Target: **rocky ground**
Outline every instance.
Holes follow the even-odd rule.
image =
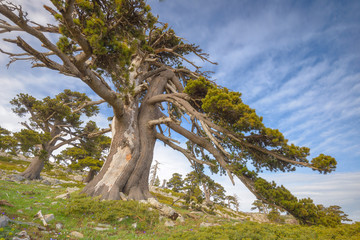
[[[50,238],[53,239],[76,239],[80,238],[91,239],[102,239],[100,238],[88,238],[90,230],[90,235],[101,236],[108,236],[109,232],[114,232],[114,229],[121,228],[129,234],[139,234],[139,227],[143,218],[138,215],[139,221],[133,220],[128,220],[127,217],[119,217],[116,222],[107,223],[96,221],[92,221],[86,220],[86,232],[83,231],[84,227],[75,227],[70,225],[66,222],[66,218],[57,212],[57,209],[67,204],[72,198],[78,194],[84,185],[82,181],[86,177],[86,172],[66,170],[64,167],[56,165],[42,173],[41,179],[30,181],[19,175],[19,168],[13,169],[9,169],[15,161],[17,167],[24,169],[29,164],[21,159],[14,159],[7,162],[0,162],[0,167],[5,167],[0,172],[0,186],[2,190],[0,194],[0,209],[2,212],[0,219],[0,240],[2,240],[1,229],[9,229],[8,234],[12,233],[11,239],[8,235],[6,239],[22,240],[29,239],[35,239],[34,234],[42,237],[54,236],[58,233],[57,238]],[[160,229],[166,234],[172,231],[182,231],[183,228],[203,228],[228,224],[239,224],[247,221],[264,222],[269,222],[265,214],[259,214],[238,212],[228,208],[220,207],[214,207],[210,209],[205,205],[197,206],[196,210],[188,208],[183,200],[179,200],[177,196],[174,196],[169,192],[157,187],[152,187],[151,191],[156,198],[151,198],[146,201],[141,201],[141,204],[148,206],[148,211],[156,211],[159,215],[159,224],[156,228]],[[17,201],[20,197],[25,198],[29,201],[35,199],[34,203]],[[162,199],[171,199],[176,204],[170,205]],[[127,228],[121,227],[121,222],[130,222]],[[288,223],[292,224],[296,223],[295,219],[287,218]],[[26,226],[31,229],[37,229],[31,235]],[[126,195],[122,195],[123,200],[127,201]],[[81,225],[82,221],[76,221]],[[67,236],[64,238],[58,237],[61,236]],[[17,231],[9,231],[13,229]]]

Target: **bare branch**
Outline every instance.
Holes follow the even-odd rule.
[[[98,105],[103,103],[106,102],[104,99],[100,99],[102,100],[94,101],[87,101],[85,102],[77,108],[73,110],[73,113],[76,113],[80,111],[84,108],[88,106]]]
[[[24,31],[23,29],[18,26],[14,26],[5,24],[0,24],[0,34],[2,33],[16,31]],[[38,31],[42,32],[55,33],[59,33],[59,29],[57,27],[51,26],[53,27],[48,27],[42,26],[38,24],[35,24],[39,26],[35,27],[32,27]],[[33,21],[32,23],[34,23]]]
[[[155,120],[151,120],[148,122],[148,126],[151,127],[155,125],[164,124],[170,122],[175,122],[176,124],[180,124],[177,121],[169,117],[162,117],[160,118]]]
[[[200,164],[205,164],[211,166],[216,166],[212,163],[208,162],[197,159],[192,153],[181,147],[173,143],[174,142],[178,142],[176,143],[180,144],[179,142],[173,139],[167,137],[162,134],[158,133],[156,133],[156,138],[162,141],[166,144],[168,145],[175,150],[176,150],[180,152],[189,160],[195,161],[196,162]]]
[[[111,132],[111,128],[105,128],[107,129],[103,129],[99,131],[93,133],[87,134],[88,139],[89,138],[92,138],[98,136],[99,136],[108,132]]]

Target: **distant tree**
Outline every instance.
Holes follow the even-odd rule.
[[[159,169],[159,165],[160,163],[156,160],[155,159],[155,163],[151,168],[151,173],[150,171],[151,177],[150,184],[151,186],[155,186],[155,182],[156,182],[158,177],[157,174],[157,173]],[[161,184],[159,183],[157,186],[158,186]]]
[[[159,187],[160,185],[160,180],[158,176],[157,176],[153,186]]]
[[[8,152],[11,154],[15,155],[17,151],[16,149],[18,144],[17,145],[17,140],[13,137],[11,132],[8,130],[0,126],[0,151],[7,152]]]
[[[78,170],[83,170],[88,167],[89,171],[88,174],[84,181],[86,183],[92,180],[95,175],[101,168],[106,158],[107,151],[110,149],[111,138],[103,135],[94,135],[93,133],[92,137],[88,137],[88,135],[79,139],[79,143],[74,147],[70,147],[62,151],[61,154],[57,155],[56,158],[58,162],[62,162],[68,165],[71,169]],[[90,132],[95,133],[100,132],[100,130],[93,121],[89,121],[83,130],[85,132]],[[66,162],[70,161],[70,163]]]
[[[79,140],[83,137],[95,133],[83,131],[83,121],[79,118],[83,115],[90,117],[95,115],[98,111],[97,105],[104,102],[103,100],[97,101],[93,101],[83,93],[75,92],[68,89],[52,98],[46,97],[40,101],[30,95],[21,93],[10,102],[14,107],[12,110],[21,117],[29,116],[28,121],[20,123],[27,128],[14,135],[21,143],[21,147],[22,151],[31,151],[35,156],[29,166],[21,175],[29,179],[36,179],[40,177],[40,173],[44,166],[44,164],[55,150]],[[99,132],[102,133],[110,130],[110,129]]]
[[[233,195],[229,195],[224,198],[227,200],[227,205],[230,209],[231,206],[233,206],[237,212],[239,209],[239,203],[238,198],[235,194]]]
[[[260,212],[258,213],[263,213],[267,214],[268,213],[266,204],[265,204],[260,200],[256,200],[252,203],[253,207],[252,206],[251,210],[256,210],[256,209]]]
[[[171,189],[176,192],[178,192],[183,188],[184,184],[184,182],[182,178],[182,175],[178,173],[173,173],[172,177],[167,181],[167,187]]]
[[[5,39],[6,43],[14,44],[23,49],[21,53],[1,52],[10,56],[10,62],[21,60],[31,60],[33,67],[44,67],[78,79],[84,83],[111,106],[114,114],[112,125],[112,147],[104,166],[96,177],[83,189],[83,193],[93,196],[100,196],[104,199],[120,199],[120,192],[124,192],[132,199],[140,200],[149,198],[149,175],[156,141],[159,140],[185,155],[189,161],[209,165],[211,170],[226,174],[234,184],[234,175],[260,200],[283,208],[307,224],[313,224],[312,220],[291,207],[300,203],[285,191],[264,181],[258,174],[263,170],[288,172],[295,171],[297,167],[307,167],[325,174],[335,170],[337,162],[334,158],[322,154],[310,160],[310,149],[290,144],[279,130],[266,127],[259,115],[241,100],[241,93],[232,91],[216,84],[209,77],[208,72],[203,72],[192,58],[210,62],[207,55],[198,46],[186,42],[165,24],[160,23],[151,13],[151,9],[144,0],[98,0],[94,1],[52,0],[52,6],[43,6],[58,22],[54,25],[42,25],[30,20],[23,8],[4,0],[0,0],[0,12],[4,17],[1,22],[0,33],[20,31],[37,39],[39,44],[29,44],[20,36],[13,39]],[[183,148],[179,142],[170,137],[174,131],[189,141],[188,148]],[[272,195],[267,194],[267,186],[270,191],[277,193]],[[319,208],[314,215],[320,216]],[[284,197],[292,201],[283,201]],[[163,131],[164,126],[170,131]]]

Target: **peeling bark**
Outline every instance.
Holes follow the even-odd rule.
[[[151,83],[142,103],[140,109],[135,100],[131,101],[129,105],[125,106],[122,116],[114,116],[112,124],[112,141],[109,155],[98,175],[84,188],[83,193],[93,196],[101,196],[102,199],[111,199],[113,200],[120,199],[120,192],[126,193],[129,199],[142,200],[151,197],[148,180],[151,166],[156,139],[156,133],[153,126],[147,124],[149,121],[157,118],[156,105],[149,102],[150,98],[163,92],[167,82],[174,74],[170,71],[163,71],[152,79]]]

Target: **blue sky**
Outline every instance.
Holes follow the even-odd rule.
[[[274,180],[288,188],[298,197],[311,197],[318,203],[329,205],[340,205],[352,219],[360,221],[360,210],[358,206],[360,201],[360,33],[360,1],[285,1],[189,0],[148,0],[155,14],[160,16],[160,21],[168,22],[178,35],[199,46],[210,55],[211,60],[218,62],[217,66],[205,64],[194,58],[196,62],[203,65],[205,70],[213,70],[217,83],[236,91],[242,92],[244,102],[255,108],[258,114],[264,117],[264,121],[267,126],[281,130],[290,141],[298,145],[310,147],[313,156],[323,153],[335,157],[338,162],[337,172],[327,175],[321,175],[308,169],[301,168],[295,173],[264,173],[264,177],[270,180]],[[49,70],[31,69],[29,63],[14,63],[8,70],[5,66],[8,60],[4,55],[0,55],[0,93],[0,125],[11,130],[18,130],[20,119],[11,113],[9,102],[17,93],[24,92],[29,93],[39,98],[55,94],[69,87],[79,91],[88,91],[87,87],[79,80],[62,76]],[[155,158],[161,162],[160,179],[169,178],[173,172],[185,173],[191,171],[188,163],[181,155],[166,148],[161,144],[157,144]],[[242,210],[248,211],[254,198],[238,181],[235,187],[224,177],[214,176],[227,190],[229,194],[235,193],[240,197]],[[46,1],[34,0],[30,1],[18,0],[29,12],[30,19],[45,23],[52,18],[37,7]],[[94,119],[103,126],[107,125],[106,114],[101,114]],[[0,47],[6,50],[16,49],[0,41]],[[17,35],[8,33],[7,37]],[[95,99],[94,94],[87,92]]]

